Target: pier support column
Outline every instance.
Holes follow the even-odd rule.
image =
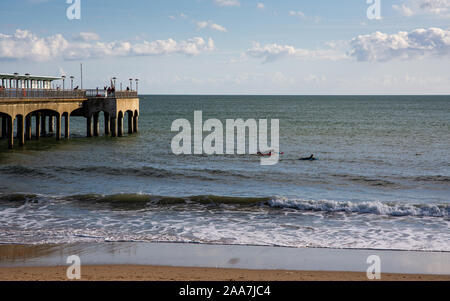
[[[123,114],[118,113],[120,114],[119,115],[117,125],[117,133],[118,137],[122,137],[123,135]]]
[[[132,112],[128,112],[128,134],[132,134],[134,132],[133,125],[134,122],[133,118],[133,114]]]
[[[27,140],[31,140],[32,138],[32,129],[31,114],[28,114],[25,119],[25,139]]]
[[[104,112],[104,128],[105,136],[109,136],[111,132],[110,129],[110,117],[109,113]]]
[[[48,122],[49,133],[53,133],[54,131],[54,116],[51,116],[50,114]],[[56,118],[58,118],[57,116]]]
[[[61,119],[62,119],[60,114],[58,114],[55,116],[56,120],[56,139],[57,141],[61,140]],[[52,115],[50,118],[51,119],[53,119]]]
[[[99,114],[98,112],[93,114],[93,135],[96,137],[100,136],[99,135]]]
[[[68,113],[66,113],[65,118],[65,139],[69,139],[70,137],[70,114]]]
[[[12,117],[8,116],[7,117],[7,131],[8,143],[8,147],[9,149],[13,149],[14,143],[14,130],[13,126],[14,120]]]
[[[110,118],[111,136],[113,137],[116,137],[117,135],[117,119],[115,116],[113,117]]]
[[[3,115],[2,118],[2,138],[6,138],[7,136],[7,118],[9,118],[5,115]]]
[[[46,128],[46,115],[43,113],[41,116],[41,136],[44,137],[47,135]]]
[[[87,133],[87,137],[92,137],[92,116],[88,116],[86,119],[86,125]]]
[[[133,118],[133,129],[134,133],[137,133],[138,131],[138,116],[135,112],[135,116]]]
[[[17,117],[17,137],[19,141],[19,146],[23,146],[25,143],[25,137],[24,128],[25,130],[24,121],[24,117],[21,115]]]
[[[35,118],[35,128],[36,136],[36,140],[39,140],[40,138],[40,133],[41,117],[41,113],[36,113]]]

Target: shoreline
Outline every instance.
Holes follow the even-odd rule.
[[[203,281],[207,280],[222,281],[336,281],[342,280],[355,281],[367,280],[366,271],[369,266],[367,262],[368,256],[375,255],[380,257],[382,280],[391,281],[405,280],[414,281],[450,281],[450,252],[400,251],[344,249],[292,248],[274,247],[172,243],[145,243],[111,242],[109,243],[80,243],[53,245],[12,245],[0,244],[0,280],[44,280],[67,280],[66,271],[69,265],[66,258],[73,255],[79,256],[81,262],[82,280],[117,280],[192,281]]]
[[[187,267],[159,266],[137,265],[90,265],[81,267],[81,281],[374,281],[367,278],[366,273],[360,272],[330,271],[308,271],[286,270],[260,270],[217,268]],[[0,281],[68,281],[66,274],[67,266],[56,266],[54,267],[26,267],[0,268]],[[381,279],[375,281],[450,281],[450,275],[397,274],[393,273],[381,273]]]

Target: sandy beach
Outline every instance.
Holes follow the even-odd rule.
[[[0,281],[66,281],[67,261],[68,256],[76,254],[81,258],[81,280],[88,281],[367,281],[366,271],[367,267],[365,260],[369,254],[377,254],[382,260],[382,281],[450,281],[447,263],[449,258],[448,253],[360,250],[304,249],[246,246],[207,245],[195,244],[108,243],[98,244],[87,243],[83,244],[49,245],[0,245]]]
[[[107,265],[103,266],[88,266],[82,267],[82,281],[367,281],[366,273],[356,272],[301,271],[273,270],[224,269],[212,268],[180,267],[149,266],[127,265]],[[57,267],[28,267],[0,268],[0,281],[64,281],[68,280],[66,276],[66,266],[61,266]],[[408,274],[392,274],[382,274],[382,281],[450,281],[450,275],[430,275]]]

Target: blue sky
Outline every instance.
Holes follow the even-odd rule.
[[[104,86],[113,75],[125,86],[129,77],[140,78],[140,92],[152,94],[450,94],[450,0],[379,0],[381,5],[380,20],[368,19],[366,0],[271,1],[235,0],[209,0],[149,1],[81,0],[81,20],[68,20],[66,10],[70,5],[64,0],[17,0],[2,6],[0,13],[0,73],[25,73],[53,75],[74,75],[79,79],[79,63],[84,65],[85,87]]]

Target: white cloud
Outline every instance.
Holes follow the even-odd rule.
[[[68,47],[69,43],[63,36],[59,34],[44,38],[40,38],[25,30],[17,29],[14,35],[0,35],[0,59],[25,59],[29,58],[36,61],[46,61],[63,53]]]
[[[210,27],[211,29],[222,32],[226,32],[227,31],[226,28],[220,25],[216,24],[211,24]]]
[[[395,34],[389,34],[378,32],[366,35],[360,35],[354,38],[350,41],[332,41],[325,43],[325,48],[315,49],[310,49],[296,48],[290,45],[280,45],[275,43],[263,45],[258,43],[254,43],[252,48],[248,49],[245,53],[248,57],[258,58],[262,58],[265,63],[274,61],[283,58],[297,58],[305,60],[340,60],[352,58],[358,61],[375,61],[382,62],[399,59],[404,60],[419,59],[433,57],[450,57],[450,30],[445,30],[438,28],[430,28],[428,29],[417,29],[410,32],[399,32]]]
[[[220,6],[225,7],[239,7],[240,5],[240,4],[239,0],[214,0],[214,3]]]
[[[261,9],[265,9],[265,7],[264,3],[260,3],[262,2],[258,3],[257,4],[257,8],[263,10]]]
[[[295,16],[303,18],[305,18],[305,14],[301,11],[295,11],[291,10],[289,13],[290,16]]]
[[[198,22],[197,23],[197,27],[200,29],[206,28],[208,25],[208,21],[200,21]]]
[[[424,0],[420,1],[420,8],[425,11],[429,12],[433,14],[445,14],[449,12],[450,10],[450,0]]]
[[[406,5],[404,4],[400,5],[392,5],[393,9],[399,12],[403,15],[406,16],[410,16],[414,15],[414,13],[412,9]]]
[[[207,41],[200,37],[196,37],[188,40],[178,42],[172,39],[152,41],[153,42],[144,41],[144,42],[131,45],[130,55],[161,55],[174,54],[197,55],[203,52],[211,51],[215,49],[214,43],[212,39],[208,39]]]
[[[284,57],[295,56],[296,50],[294,47],[287,45],[268,44],[262,47],[259,43],[254,43],[252,48],[246,51],[248,56],[259,58],[264,58],[266,62],[273,61],[279,58]]]
[[[399,5],[396,4],[392,5],[393,9],[397,11],[401,14],[405,16],[410,16],[424,14],[429,14],[436,15],[444,17],[450,17],[450,0],[405,0]]]
[[[262,46],[258,43],[254,43],[252,48],[247,50],[246,53],[248,56],[256,58],[263,58],[265,62],[272,62],[278,59],[286,57],[292,57],[310,60],[313,59],[319,59],[334,60],[343,59],[347,58],[347,55],[339,50],[330,48],[326,49],[312,50],[296,48],[292,46],[288,45],[268,44]]]
[[[26,30],[17,29],[14,35],[10,35],[0,34],[0,59],[43,61],[47,61],[57,59],[62,59],[69,60],[78,59],[97,58],[109,56],[143,56],[158,55],[181,54],[190,56],[214,50],[214,41],[211,39],[206,40],[200,37],[197,37],[183,41],[176,41],[172,39],[151,41],[145,41],[134,43],[123,41],[106,42],[98,41],[92,41],[92,36],[86,40],[86,34],[83,41],[69,42],[60,34],[42,38],[37,36]]]
[[[197,27],[200,29],[208,28],[217,31],[222,32],[226,32],[227,30],[226,28],[218,24],[216,24],[211,21],[200,21],[198,22],[197,23]]]
[[[92,41],[96,41],[100,39],[99,35],[95,33],[91,32],[82,32],[80,33],[74,37],[75,40],[87,42]]]
[[[399,32],[395,34],[388,34],[377,32],[367,35],[361,35],[355,38],[350,42],[351,48],[350,55],[360,61],[387,61],[395,59],[402,59],[404,60],[434,56],[441,57],[450,55],[450,31],[437,28],[430,28],[428,29],[417,29],[410,32]]]
[[[318,23],[321,21],[321,17],[317,16],[307,16],[304,12],[300,11],[296,11],[292,10],[290,11],[289,12],[289,16],[298,17],[305,20],[310,20],[316,23]]]

